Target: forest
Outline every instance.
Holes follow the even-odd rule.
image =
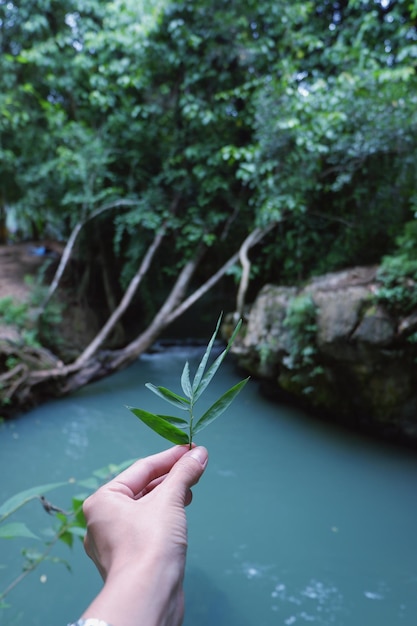
[[[0,230],[3,246],[21,242],[60,242],[60,258],[44,268],[31,300],[23,306],[6,298],[0,304],[1,315],[21,327],[21,342],[1,346],[0,363],[2,414],[29,407],[46,397],[64,394],[132,363],[168,327],[217,286],[224,285],[239,316],[263,284],[298,285],[315,275],[355,266],[378,265],[386,300],[408,311],[417,305],[417,0],[282,1],[255,0],[161,0],[100,2],[96,0],[0,0]],[[71,294],[71,304],[91,313],[93,334],[75,351],[61,345],[54,327],[72,309],[59,293],[63,283]]]

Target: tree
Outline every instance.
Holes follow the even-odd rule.
[[[295,33],[292,29],[286,39],[286,56],[277,60],[274,72],[257,92],[256,141],[245,152],[230,148],[228,158],[239,162],[239,174],[256,190],[254,202],[258,207],[258,219],[261,224],[272,218],[281,221],[282,246],[265,246],[270,265],[281,268],[281,280],[305,279],[312,274],[357,264],[376,263],[385,252],[394,246],[395,239],[415,209],[417,96],[415,7],[408,3],[329,2],[325,3],[305,3],[303,20]]]
[[[246,79],[247,62],[241,53],[249,32],[240,27],[248,25],[248,18],[235,25],[236,10],[225,12],[204,4],[196,10],[191,3],[171,5],[161,17],[158,27],[147,33],[146,45],[132,46],[124,13],[116,31],[99,31],[95,20],[88,32],[82,28],[87,17],[64,12],[64,23],[58,21],[58,32],[25,50],[19,49],[18,57],[10,60],[29,68],[39,119],[52,133],[53,143],[40,136],[41,163],[30,159],[29,151],[19,156],[26,165],[20,183],[22,204],[14,207],[48,206],[66,234],[70,225],[75,226],[74,239],[81,226],[103,211],[102,201],[128,209],[116,215],[113,232],[117,256],[126,259],[122,278],[127,289],[110,318],[96,338],[73,363],[63,364],[58,361],[31,372],[21,352],[18,366],[5,373],[6,396],[17,407],[44,393],[62,393],[128,364],[152,343],[162,329],[218,280],[238,260],[239,248],[253,228],[252,212],[247,205],[247,191],[235,184],[233,190],[221,150],[226,142],[242,142],[245,136],[245,118],[237,119],[235,86]],[[96,353],[130,302],[138,286],[144,279],[159,248],[166,258],[163,269],[166,297],[150,324],[120,351]],[[190,283],[201,261],[210,251],[219,263],[194,294],[189,294]],[[45,71],[45,49],[57,72],[64,57],[74,70],[67,77],[59,79],[52,98],[51,78]],[[114,5],[110,3],[99,14],[102,29],[115,21]],[[208,14],[214,17],[213,33],[207,32]],[[58,40],[65,50],[54,54],[54,45]],[[259,241],[263,231],[259,229],[252,241]]]
[[[294,2],[201,0],[147,4],[146,11],[131,0],[99,3],[95,0],[82,3],[25,0],[18,11],[13,3],[0,2],[4,70],[0,78],[0,107],[2,111],[2,194],[16,213],[22,228],[33,235],[52,233],[68,241],[68,254],[76,243],[87,280],[99,258],[105,259],[100,276],[111,313],[95,339],[71,362],[52,361],[34,371],[23,361],[3,375],[7,395],[21,406],[46,393],[63,393],[131,362],[154,341],[160,332],[228,271],[236,270],[239,255],[244,266],[237,307],[241,313],[250,294],[248,277],[256,274],[266,280],[290,281],[355,262],[377,262],[393,243],[415,203],[415,5],[404,2]],[[141,290],[152,291],[151,301],[133,339],[113,351],[106,341]],[[51,297],[65,266],[66,254],[47,298]],[[250,259],[250,248],[256,248],[256,259]]]

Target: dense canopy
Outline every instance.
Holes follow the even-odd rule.
[[[77,255],[83,269],[79,284],[95,286],[97,258],[103,266],[108,298],[115,311],[135,276],[142,289],[139,301],[143,329],[163,311],[164,325],[176,317],[171,312],[196,288],[218,272],[235,275],[236,287],[242,274],[237,255],[253,245],[250,272],[255,290],[267,281],[286,283],[304,280],[312,275],[357,264],[375,264],[391,254],[387,262],[398,281],[400,272],[392,257],[411,259],[406,271],[416,279],[417,153],[417,1],[405,0],[284,1],[280,0],[164,0],[100,2],[96,0],[0,0],[0,219],[7,223],[11,240],[51,238],[67,242],[77,228]],[[167,310],[163,302],[182,274],[184,281]]]

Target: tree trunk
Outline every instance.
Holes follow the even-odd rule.
[[[116,371],[126,367],[151,346],[164,329],[187,310],[222,278],[230,267],[246,255],[251,247],[260,241],[265,234],[271,229],[272,225],[262,230],[258,228],[246,238],[239,251],[235,252],[223,266],[189,296],[185,298],[192,278],[206,250],[204,245],[200,244],[192,257],[181,270],[167,298],[149,326],[137,337],[122,349],[116,350],[98,351],[104,341],[129,305],[143,277],[148,270],[154,256],[164,237],[164,229],[156,234],[154,239],[118,306],[99,333],[78,358],[71,364],[65,365],[55,356],[43,349],[17,347],[6,344],[0,344],[0,353],[11,361],[15,360],[20,364],[0,375],[0,388],[2,392],[2,415],[9,417],[52,397],[57,397],[70,393],[91,382],[107,376]]]
[[[236,317],[243,317],[246,293],[249,285],[251,264],[248,254],[251,247],[252,247],[262,240],[265,235],[273,228],[277,225],[275,221],[263,229],[257,228],[253,231],[250,234],[243,243],[239,251],[239,257],[242,267],[242,273],[237,296],[236,303]]]
[[[119,200],[106,205],[105,205],[92,212],[89,216],[77,223],[72,232],[67,242],[60,260],[57,270],[45,297],[40,307],[39,314],[42,314],[58,287],[72,254],[72,252],[79,234],[84,226],[90,221],[104,212],[117,208],[124,207],[133,206],[137,203],[132,200]]]

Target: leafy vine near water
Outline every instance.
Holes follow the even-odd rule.
[[[46,288],[41,284],[42,272],[35,281],[29,276],[25,278],[25,283],[31,286],[32,290],[29,298],[25,302],[15,301],[12,297],[8,296],[0,299],[0,322],[6,325],[15,327],[19,332],[21,345],[34,348],[40,348],[49,342],[56,343],[60,341],[59,335],[55,331],[56,325],[60,323],[62,319],[62,305],[58,302],[53,302],[43,311],[42,316],[39,316],[39,307],[45,295]]]
[[[317,330],[316,313],[316,306],[311,296],[302,294],[292,299],[289,304],[284,322],[284,326],[289,330],[292,341],[291,351],[285,363],[289,369],[295,369],[306,366],[311,366],[314,360],[314,356],[316,352],[315,342]]]
[[[417,308],[417,222],[413,221],[406,224],[402,235],[396,239],[397,249],[392,255],[385,256],[378,271],[377,276],[380,285],[375,295],[376,301],[383,304],[387,309],[395,314],[399,312],[404,314],[408,314]]]
[[[196,403],[208,386],[228,353],[241,326],[242,320],[238,322],[226,347],[207,370],[208,361],[219,329],[222,316],[220,316],[217,322],[216,328],[210,340],[191,383],[189,361],[185,363],[181,377],[181,386],[185,396],[182,396],[162,386],[156,386],[149,382],[145,386],[162,399],[179,409],[188,413],[188,419],[168,415],[154,414],[139,408],[126,407],[137,417],[153,430],[166,439],[176,444],[187,444],[191,447],[195,435],[220,416],[230,405],[234,399],[247,383],[250,377],[244,379],[229,389],[218,398],[203,415],[196,419],[194,408]]]
[[[67,569],[71,570],[69,562],[53,555],[53,550],[60,541],[72,548],[75,538],[84,539],[86,524],[82,509],[83,503],[87,496],[105,482],[109,480],[133,462],[129,460],[117,465],[112,464],[94,471],[92,475],[85,480],[76,481],[76,485],[87,491],[73,496],[70,503],[65,510],[45,498],[45,494],[57,489],[61,489],[74,481],[44,484],[27,489],[14,495],[0,505],[0,540],[30,541],[31,545],[27,547],[18,546],[20,553],[23,557],[21,573],[7,584],[5,588],[0,591],[0,619],[2,609],[7,609],[10,605],[6,602],[6,598],[15,587],[23,582],[26,577],[46,561],[63,564]],[[33,501],[39,501],[45,512],[55,517],[48,519],[48,527],[39,531],[32,526],[30,514],[22,518],[26,506]],[[48,541],[42,541],[41,535],[48,535]],[[7,564],[0,562],[0,568],[8,568]],[[21,517],[16,522],[16,516]]]
[[[292,379],[296,381],[313,383],[316,376],[322,374],[323,370],[321,366],[317,363],[317,348],[316,344],[317,324],[316,316],[317,312],[316,306],[310,294],[303,294],[293,298],[289,303],[285,319],[283,324],[289,331],[291,338],[291,345],[289,354],[284,359],[284,364],[289,370],[293,372]],[[304,393],[308,393],[311,389],[311,385],[304,385]]]

